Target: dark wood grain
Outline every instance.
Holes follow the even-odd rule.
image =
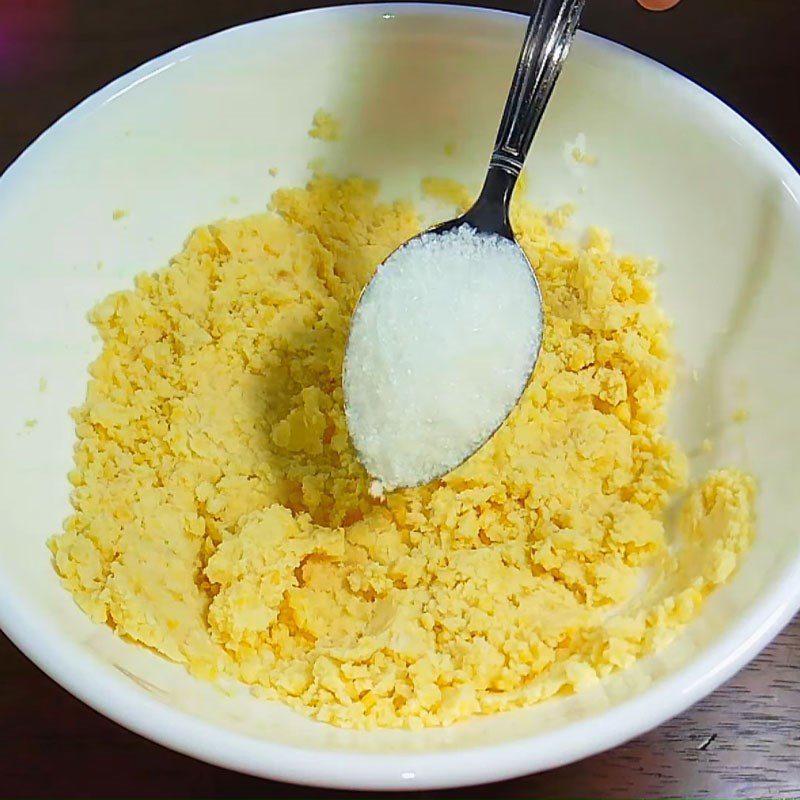
[[[489,786],[457,791],[458,798],[619,798],[690,797],[731,798],[800,798],[800,668],[796,662],[800,646],[800,622],[798,618],[753,662],[725,686],[683,714],[642,737],[612,751],[554,771]],[[91,711],[39,672],[3,638],[0,643],[0,795],[33,798],[72,797],[96,798],[225,797],[335,798],[345,793],[289,786],[241,775],[197,762],[140,738]],[[421,797],[444,797],[449,792],[422,792]]]
[[[625,746],[566,768],[497,785],[459,791],[458,797],[491,798],[800,797],[800,619],[796,619],[753,663],[721,689],[679,717]],[[269,0],[0,0],[0,169],[4,169],[33,138],[84,96],[146,59],[199,36],[252,19],[316,4]],[[323,797],[340,793],[296,788],[242,776],[191,760],[137,737],[94,713],[51,682],[0,636],[0,795],[8,797]],[[658,15],[641,12],[632,0],[589,0],[584,27],[643,51],[704,85],[740,111],[776,143],[795,164],[800,163],[800,70],[796,47],[799,29],[797,0],[684,0],[676,11]],[[509,10],[526,10],[529,3],[511,0],[491,4]]]

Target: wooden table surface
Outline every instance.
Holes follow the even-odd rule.
[[[800,617],[796,619],[758,658],[720,690],[676,719],[616,750],[549,773],[459,792],[458,797],[610,797],[800,797]],[[316,4],[281,0],[0,0],[0,169],[4,169],[31,140],[80,99],[137,64],[198,36],[253,19]],[[4,638],[0,637],[0,795],[7,797],[323,797],[340,793],[293,787],[243,776],[194,761],[139,738],[88,709],[44,676]],[[800,30],[797,0],[686,0],[673,12],[647,15],[630,0],[589,0],[584,27],[651,55],[712,90],[750,119],[796,164],[800,163],[800,65],[795,44]],[[512,0],[491,4],[509,10],[527,11],[529,3]]]

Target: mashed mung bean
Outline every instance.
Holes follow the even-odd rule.
[[[664,509],[687,484],[686,456],[665,433],[665,406],[674,376],[668,322],[655,300],[652,263],[614,254],[608,236],[594,230],[581,248],[560,242],[558,226],[518,197],[513,212],[515,230],[541,281],[546,313],[543,351],[533,379],[511,417],[485,447],[443,480],[376,499],[348,439],[342,403],[342,357],[353,305],[377,264],[419,229],[419,218],[410,203],[379,203],[374,183],[317,176],[304,188],[279,190],[266,213],[199,227],[168,266],[101,302],[90,315],[104,342],[82,406],[74,412],[78,436],[72,480],[74,513],[51,545],[56,568],[78,603],[95,621],[172,659],[202,678],[232,677],[319,720],[350,727],[445,725],[478,714],[510,709],[583,688],[662,646],[697,612],[707,594],[730,576],[752,535],[753,482],[735,470],[716,471],[689,490],[678,532],[665,532]]]

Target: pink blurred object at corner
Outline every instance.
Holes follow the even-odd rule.
[[[662,11],[667,10],[677,5],[680,0],[637,0],[646,9],[654,11]]]
[[[19,83],[53,70],[62,62],[75,5],[74,0],[0,0],[0,83]]]

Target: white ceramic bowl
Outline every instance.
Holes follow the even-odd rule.
[[[83,399],[87,364],[97,350],[84,312],[107,292],[130,285],[134,272],[161,267],[196,223],[262,208],[275,185],[303,182],[310,159],[323,155],[331,169],[381,177],[388,193],[415,194],[424,175],[456,175],[476,184],[483,172],[525,22],[515,15],[453,7],[400,5],[349,7],[277,18],[227,31],[161,56],[93,95],[41,137],[0,179],[0,376],[0,451],[4,456],[0,492],[0,623],[12,640],[55,680],[106,716],[162,744],[217,764],[262,776],[325,786],[392,789],[455,786],[504,778],[553,767],[613,746],[666,720],[717,687],[763,647],[800,607],[800,540],[797,527],[800,409],[800,178],[778,152],[730,109],[688,81],[638,55],[590,35],[579,36],[539,135],[530,164],[531,195],[545,206],[571,199],[578,203],[577,229],[590,220],[615,230],[619,247],[662,259],[660,285],[684,362],[673,409],[673,430],[691,453],[697,474],[716,464],[740,464],[761,479],[759,537],[733,581],[711,598],[699,619],[667,650],[585,694],[441,730],[364,733],[318,725],[282,707],[197,682],[179,668],[89,622],[58,583],[45,544],[67,514],[73,428],[66,410]],[[342,142],[326,145],[305,136],[313,113],[320,106],[338,114],[346,126]],[[564,145],[583,131],[599,163],[579,170],[564,157]],[[750,412],[745,425],[729,424],[740,405]],[[698,445],[708,435],[716,441],[713,453],[700,455]],[[128,209],[129,217],[112,222],[114,208]],[[443,155],[448,142],[457,144],[454,157]]]

